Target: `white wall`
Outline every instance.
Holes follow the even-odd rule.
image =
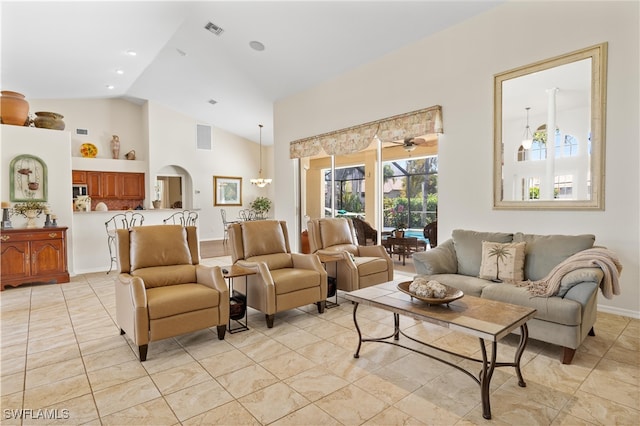
[[[639,148],[639,6],[638,2],[513,2],[505,4],[463,23],[397,51],[334,80],[277,102],[274,109],[275,149],[277,192],[275,196],[276,214],[290,224],[296,224],[294,161],[289,159],[289,141],[437,104],[443,106],[444,135],[439,140],[439,234],[444,237],[456,228],[501,231],[518,231],[542,234],[556,233],[569,234],[594,233],[598,244],[607,246],[616,252],[624,266],[621,279],[622,295],[610,300],[599,297],[599,309],[640,318],[640,279]],[[492,209],[493,133],[493,76],[498,73],[537,61],[597,44],[609,42],[606,150],[606,209],[602,211],[497,211]]]

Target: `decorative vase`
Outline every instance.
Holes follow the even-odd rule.
[[[115,159],[119,159],[120,147],[120,143],[119,136],[113,134],[111,142],[112,158]]]
[[[35,220],[38,214],[39,213],[35,210],[27,210],[26,212],[25,210],[25,215],[27,218],[27,223],[26,227],[29,228],[36,228],[36,225]]]
[[[17,92],[9,91],[1,91],[0,115],[2,124],[24,126],[28,124],[28,118],[29,106],[28,102],[24,99],[24,95]]]
[[[57,130],[64,130],[65,124],[62,118],[64,118],[62,115],[54,112],[36,112],[36,118],[34,119],[34,123],[35,127],[42,128]]]

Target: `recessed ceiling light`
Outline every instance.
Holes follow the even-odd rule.
[[[123,75],[124,73],[125,72],[121,69],[116,69],[116,71],[115,72],[120,75]]]
[[[113,85],[106,85],[105,87],[110,90],[112,90],[116,87]]]
[[[249,44],[251,48],[257,51],[263,51],[265,48],[264,44],[258,41],[251,41]]]
[[[132,50],[128,50],[126,53],[130,56],[136,56],[137,54],[138,53]]]

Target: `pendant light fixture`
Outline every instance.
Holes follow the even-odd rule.
[[[255,185],[256,185],[260,188],[264,187],[272,182],[272,179],[262,177],[262,129],[263,125],[259,123],[260,135],[260,163],[259,176],[258,178],[250,179],[250,182]]]
[[[526,150],[530,149],[532,145],[533,140],[533,136],[530,129],[529,122],[529,113],[530,107],[526,107],[526,125],[522,141],[522,147]]]

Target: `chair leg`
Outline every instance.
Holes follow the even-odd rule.
[[[571,348],[565,347],[563,347],[563,355],[562,364],[571,364],[573,358],[576,350]]]
[[[324,312],[326,304],[326,301],[323,300],[323,301],[316,302],[317,307],[319,315],[320,314],[324,313]]]
[[[139,350],[140,360],[141,362],[145,361],[147,356],[148,346],[146,343],[145,345],[143,345],[139,346]]]
[[[273,328],[275,315],[272,314],[272,315],[265,314],[265,317],[268,329],[269,328]]]
[[[227,327],[226,325],[218,325],[217,327],[218,339],[220,340],[224,340],[225,335]]]

